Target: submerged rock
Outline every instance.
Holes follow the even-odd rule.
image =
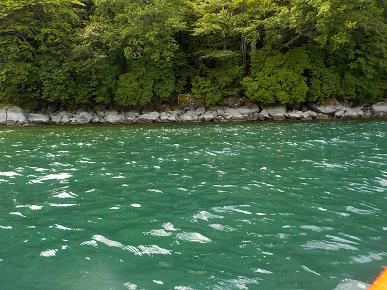
[[[20,108],[16,106],[14,106],[7,109],[7,122],[5,122],[9,125],[20,125],[28,123],[28,121],[23,110]]]
[[[31,113],[30,115],[29,113],[28,120],[29,122],[35,124],[48,124],[50,122],[50,118],[48,116],[41,114],[37,114]]]

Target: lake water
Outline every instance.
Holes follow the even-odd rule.
[[[387,262],[387,197],[387,123],[383,121],[337,121],[316,123],[286,123],[114,126],[84,127],[0,128],[0,289],[7,289],[246,289],[334,289],[339,285],[361,282],[370,284]]]

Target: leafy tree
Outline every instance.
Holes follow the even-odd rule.
[[[69,55],[71,42],[75,29],[79,22],[77,11],[84,4],[74,0],[22,0],[18,1],[6,0],[0,3],[0,99],[17,103],[30,102],[44,100],[48,102],[69,100],[73,94],[70,73],[63,65]]]
[[[252,59],[251,76],[246,77],[243,82],[247,95],[252,101],[266,103],[276,103],[287,104],[300,103],[305,101],[308,90],[307,79],[304,75],[307,69],[311,68],[310,62],[309,58],[304,49],[300,48],[296,48],[284,54],[278,53],[274,55],[258,52],[252,55]]]

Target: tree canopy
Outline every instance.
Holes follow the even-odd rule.
[[[171,101],[180,94],[190,94],[210,105],[221,103],[225,97],[245,96],[253,102],[291,104],[311,101],[320,102],[332,97],[353,102],[370,102],[386,97],[386,3],[379,0],[137,0],[3,0],[0,3],[0,102],[50,104],[61,106],[92,106],[100,104],[111,104],[126,107],[151,103],[158,104]]]

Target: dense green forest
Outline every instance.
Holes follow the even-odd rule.
[[[369,102],[384,98],[386,94],[386,0],[380,0],[11,0],[0,0],[0,101],[18,104],[35,103],[63,106],[88,106],[112,104],[125,107],[150,103],[157,104],[172,102],[178,95],[189,94],[204,101],[208,105],[221,103],[224,98],[232,96],[243,96],[257,103],[274,103],[289,104],[307,102],[318,102],[330,97],[357,102]]]

